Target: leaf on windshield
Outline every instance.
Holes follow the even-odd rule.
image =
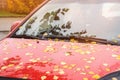
[[[54,19],[55,20],[60,20],[59,16],[56,15]]]
[[[72,28],[71,27],[72,22],[68,21],[66,27],[68,29]]]
[[[53,16],[51,16],[50,21],[51,24],[53,22],[55,17]]]
[[[58,9],[56,12],[57,14],[60,13],[61,9]]]
[[[64,8],[62,9],[64,12],[68,12],[70,10],[68,8]]]
[[[28,20],[30,21],[27,23],[31,24],[34,23],[37,18],[38,17],[34,17]]]
[[[62,11],[61,14],[65,15],[64,11],[63,13]]]
[[[24,33],[25,33],[29,30],[27,29],[30,29],[32,24],[34,23],[37,18],[36,16],[30,19],[29,20],[25,27]]]
[[[45,20],[43,19],[49,20],[49,18],[51,14],[48,12],[47,12],[44,16],[42,20],[41,21]]]
[[[66,27],[64,23],[61,27],[63,29],[67,28]]]
[[[40,26],[41,28],[38,29],[41,30],[46,30],[52,27],[48,24],[48,21],[44,21]]]

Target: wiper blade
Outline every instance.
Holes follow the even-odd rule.
[[[42,39],[49,39],[47,38],[54,39],[65,39],[69,40],[70,38],[71,37],[63,36],[58,36],[54,35],[56,36],[52,35],[48,35],[46,36],[42,36]]]
[[[74,39],[80,42],[96,42],[104,44],[107,44],[109,42],[105,39],[97,38],[86,37],[82,37],[70,36],[62,36],[50,35],[46,35],[48,36],[43,36],[43,39],[48,39],[46,38],[55,39],[60,39],[67,40]]]
[[[60,36],[52,35],[48,35],[46,36],[42,36],[42,39],[49,39],[47,38],[54,39],[67,40],[69,40],[74,39],[78,41],[79,42],[86,43],[97,42],[95,43],[105,44],[116,45],[120,45],[120,43],[119,42],[115,42],[105,39],[97,38],[87,37],[83,37],[69,36]]]
[[[19,38],[32,39],[39,39],[39,37],[32,36],[28,35],[14,35],[10,37],[15,38]]]

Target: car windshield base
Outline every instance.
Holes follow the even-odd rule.
[[[26,35],[15,35],[11,37],[15,38],[19,38],[32,39],[46,40],[56,40],[56,39],[60,41],[62,40],[65,41],[70,42],[68,41],[74,40],[75,42],[84,43],[91,43],[104,44],[117,45],[119,46],[120,44],[119,42],[116,42],[104,39],[92,37],[88,37],[76,36],[68,36],[54,35],[40,34],[39,36],[35,37],[36,36]]]

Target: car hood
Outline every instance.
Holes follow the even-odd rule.
[[[118,46],[103,45],[97,44],[76,43],[71,42],[53,41],[38,40],[22,39],[6,38],[0,42],[0,76],[13,77],[36,80],[42,79],[40,80],[85,80],[89,79],[90,80],[94,80],[98,79],[103,76],[107,74],[115,71],[119,69],[120,65],[120,47]]]

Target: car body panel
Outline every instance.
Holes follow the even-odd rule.
[[[59,41],[45,40],[27,39],[7,38],[0,42],[0,76],[11,77],[28,79],[37,80],[83,80],[95,80],[100,78],[107,74],[108,74],[117,70],[120,68],[120,48],[119,46],[103,45],[99,44],[95,44],[91,43],[92,44],[83,43],[69,42]]]

